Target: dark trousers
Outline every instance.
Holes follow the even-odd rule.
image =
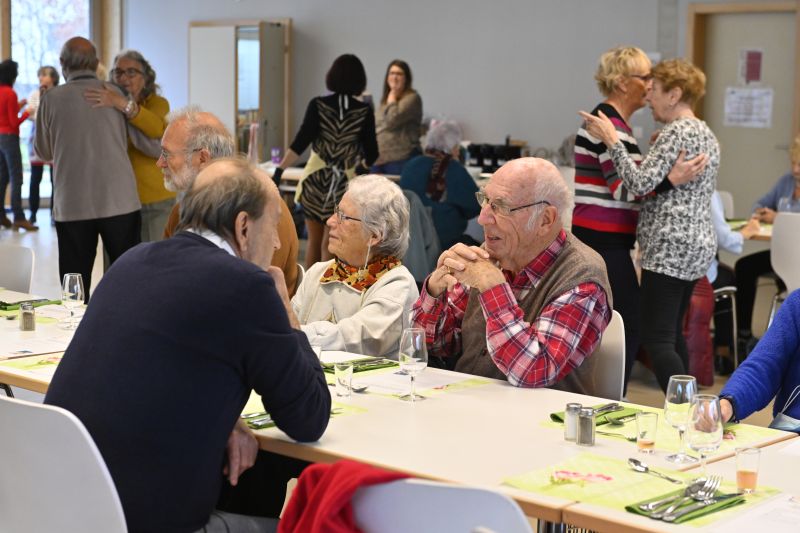
[[[29,195],[29,207],[32,221],[36,220],[36,215],[40,206],[40,184],[43,177],[45,165],[43,164],[31,164]],[[51,165],[48,165],[51,183],[53,182],[52,177],[53,171]],[[52,201],[51,203],[51,213],[52,211]],[[51,194],[51,198],[55,195]]]
[[[613,299],[613,307],[622,317],[625,329],[625,346],[626,354],[624,388],[626,394],[628,381],[639,349],[640,337],[640,288],[629,249],[622,248],[594,249],[602,256],[605,262]]]
[[[304,468],[311,463],[260,450],[254,465],[240,476],[237,484],[234,488],[224,479],[218,503],[217,508],[225,512],[265,517],[278,518],[285,500],[287,484],[290,479],[299,477]]]
[[[15,221],[21,221],[26,219],[22,207],[22,163],[19,139],[19,135],[7,134],[0,134],[0,202],[4,203],[7,185],[11,185],[11,206]],[[3,209],[2,215],[5,216],[5,210]]]
[[[104,218],[64,222],[55,221],[58,240],[59,262],[59,273],[62,279],[65,273],[80,273],[83,279],[87,302],[88,302],[91,283],[91,273],[95,258],[99,235],[102,239],[104,246],[112,263],[126,251],[141,242],[141,216],[139,210],[131,213]]]
[[[752,328],[752,315],[757,288],[758,278],[763,275],[774,274],[770,258],[770,251],[767,250],[743,257],[736,261],[734,266],[737,291],[737,317],[740,330],[745,330],[749,333]],[[777,279],[779,290],[784,290],[785,286],[781,280]]]
[[[662,391],[666,391],[671,375],[686,374],[688,370],[688,352],[683,333],[683,318],[690,301],[695,281],[687,281],[642,269],[641,300],[642,317],[641,328],[641,342],[651,358],[656,376]]]
[[[726,298],[715,303],[714,310],[714,346],[729,346],[733,351],[733,332],[732,307],[730,299]],[[733,269],[726,265],[718,264],[718,271],[717,276],[712,285],[714,290],[727,286],[735,286],[736,281]],[[737,307],[738,305],[738,292],[737,294]]]

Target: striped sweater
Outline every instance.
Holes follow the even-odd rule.
[[[606,147],[601,140],[591,136],[582,125],[577,134],[575,149],[575,207],[573,215],[573,227],[581,239],[593,246],[592,240],[602,240],[604,245],[613,242],[627,246],[632,246],[635,238],[639,207],[637,197],[625,187],[617,173]],[[613,106],[601,102],[592,112],[596,116],[600,110],[615,124],[620,139],[636,165],[642,160],[642,155],[630,128]]]

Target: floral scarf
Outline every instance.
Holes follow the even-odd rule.
[[[393,256],[385,256],[376,258],[364,268],[355,267],[347,264],[337,258],[330,265],[323,274],[320,280],[321,284],[336,282],[342,283],[354,289],[359,292],[364,292],[374,284],[386,273],[396,267],[401,265],[401,261],[397,258]]]
[[[426,192],[429,198],[436,202],[440,201],[446,190],[446,173],[449,163],[453,156],[439,150],[426,150],[425,155],[434,159],[430,175],[426,187]]]

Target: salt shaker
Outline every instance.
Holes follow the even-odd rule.
[[[20,330],[25,331],[35,331],[35,312],[33,304],[30,302],[24,302],[20,304],[19,311],[19,318]]]
[[[595,413],[593,408],[581,408],[578,415],[578,419],[576,439],[576,444],[583,446],[593,446],[595,443]]]
[[[568,441],[576,441],[578,415],[582,405],[578,403],[568,403],[566,405],[564,419],[564,439]]]

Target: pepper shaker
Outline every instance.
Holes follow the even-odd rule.
[[[583,446],[593,446],[595,443],[595,412],[593,408],[581,408],[578,417],[576,441],[577,444]]]
[[[566,405],[564,419],[564,439],[567,441],[576,441],[578,415],[582,405],[578,403],[568,403]]]

